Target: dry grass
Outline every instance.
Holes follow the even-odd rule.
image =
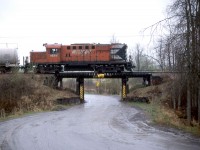
[[[55,100],[59,98],[65,98],[73,97],[77,96],[70,92],[53,89],[49,87],[43,85],[43,82],[45,77],[44,76],[34,75],[14,74],[16,75],[9,75],[1,76],[0,79],[0,118],[4,118],[11,115],[20,115],[29,112],[33,112],[48,111],[54,109],[56,106]]]
[[[150,101],[150,104],[136,103],[131,103],[131,105],[137,106],[141,108],[152,118],[153,122],[154,122],[161,125],[173,127],[189,132],[196,135],[200,136],[200,129],[196,121],[193,121],[193,126],[187,125],[186,120],[178,117],[177,112],[169,107],[171,98],[170,93],[170,87],[171,81],[169,80],[162,84],[154,86],[151,86],[143,88],[136,89],[136,90],[129,94],[129,96],[142,97],[148,97]]]
[[[194,135],[200,136],[200,130],[199,126],[189,126],[181,119],[177,116],[175,112],[171,109],[166,108],[157,103],[150,103],[150,104],[134,102],[130,102],[130,105],[142,108],[151,119],[153,122],[153,123],[167,127],[170,127],[182,130],[193,134]]]

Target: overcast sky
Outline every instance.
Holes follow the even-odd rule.
[[[148,40],[148,32],[144,33],[140,33],[143,29],[166,17],[165,12],[166,7],[170,0],[0,0],[0,43],[17,43],[21,60],[22,56],[27,56],[31,50],[38,51],[44,50],[43,43],[60,43],[64,44],[81,43],[85,42],[88,43],[109,43],[113,35],[122,43],[126,43],[129,48],[133,49],[136,43],[140,43],[145,46]]]

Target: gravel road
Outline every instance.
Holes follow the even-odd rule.
[[[5,150],[146,150],[200,150],[200,139],[190,137],[189,135],[177,132],[168,132],[152,126],[148,125],[149,120],[145,118],[145,116],[141,110],[131,107],[126,104],[119,101],[121,97],[117,96],[86,95],[85,98],[87,102],[84,104],[73,107],[63,111],[50,112],[46,113],[42,113],[2,122],[0,122],[0,149]]]

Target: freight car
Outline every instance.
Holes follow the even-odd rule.
[[[95,44],[83,43],[81,44],[73,44],[69,45],[55,44],[44,44],[42,45],[46,47],[46,52],[30,52],[30,63],[35,66],[35,71],[38,73],[46,73],[55,72],[55,70],[64,71],[85,71],[108,72],[114,72],[131,71],[133,67],[132,63],[127,61],[126,52],[127,46],[128,45],[119,43],[111,44]]]
[[[19,62],[18,57],[17,48],[0,48],[0,72],[3,73],[9,72],[14,70],[18,70],[19,68]]]

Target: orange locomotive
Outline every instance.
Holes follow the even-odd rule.
[[[30,55],[30,63],[37,66],[35,67],[37,73],[46,73],[55,72],[55,70],[64,71],[86,71],[109,72],[121,72],[126,70],[130,72],[133,67],[131,62],[127,62],[126,52],[127,46],[126,44],[117,43],[113,44],[89,44],[86,43],[82,44],[73,44],[69,45],[55,44],[43,44],[46,48],[46,52],[31,52]]]

